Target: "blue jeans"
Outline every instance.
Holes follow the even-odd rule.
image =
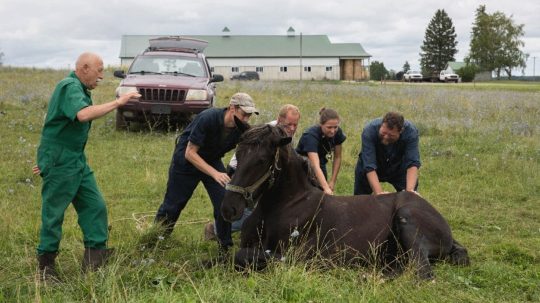
[[[199,171],[190,171],[183,169],[177,165],[175,161],[172,161],[169,171],[169,177],[167,185],[167,189],[164,200],[157,212],[155,221],[165,225],[167,234],[171,232],[182,211],[187,204],[199,182],[202,182],[207,191],[213,206],[216,232],[221,246],[233,246],[231,235],[231,224],[224,219],[220,212],[221,204],[224,197],[225,191],[224,187],[222,186],[209,176]],[[212,167],[221,172],[225,172],[225,169],[220,159],[209,163]]]
[[[360,159],[359,159],[355,169],[355,173],[354,190],[353,195],[372,194],[372,189],[368,181],[366,173],[368,172],[361,170]],[[376,171],[380,182],[387,182],[391,184],[398,192],[405,190],[406,186],[406,179],[407,171],[405,170],[400,171],[396,172],[390,177],[386,176],[381,176],[377,170]],[[416,191],[418,187],[418,179],[414,190]]]

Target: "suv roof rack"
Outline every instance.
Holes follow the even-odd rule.
[[[194,53],[199,53],[200,51],[195,49],[185,48],[176,48],[168,47],[170,48],[156,47],[149,47],[143,52],[156,51],[162,51],[175,52]]]
[[[165,51],[182,51],[197,52],[201,52],[207,47],[208,43],[207,41],[192,38],[188,37],[174,36],[166,36],[148,40],[150,45],[147,50],[152,51],[158,50]]]

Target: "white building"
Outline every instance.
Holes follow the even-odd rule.
[[[226,27],[221,35],[217,36],[201,35],[187,35],[193,38],[208,41],[209,45],[204,51],[213,72],[222,75],[227,79],[233,75],[245,71],[258,71],[261,80],[350,80],[357,81],[369,79],[368,67],[370,56],[359,43],[331,43],[327,35],[296,35],[293,29],[289,28],[287,35],[231,35]],[[145,50],[149,45],[148,40],[166,35],[122,35],[120,56],[122,68],[127,68],[135,56]]]

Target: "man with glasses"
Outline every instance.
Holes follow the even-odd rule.
[[[404,118],[400,113],[394,112],[388,112],[384,117],[373,120],[366,125],[362,133],[362,145],[355,171],[354,195],[367,194],[376,194],[374,195],[388,193],[382,190],[381,182],[388,182],[398,191],[404,190],[416,193],[418,185],[418,170],[421,165],[419,151],[419,138],[418,131],[414,124]]]
[[[233,244],[231,236],[231,225],[223,219],[220,210],[225,191],[225,186],[230,180],[221,159],[229,151],[236,147],[241,135],[245,129],[236,125],[234,117],[246,123],[253,113],[258,114],[252,99],[247,93],[237,93],[232,96],[228,108],[211,108],[199,113],[178,138],[170,167],[166,193],[163,202],[157,212],[155,222],[165,227],[164,236],[170,235],[182,211],[191,197],[198,184],[202,182],[207,191],[213,206],[213,213],[216,224],[217,234],[221,251],[226,251]]]

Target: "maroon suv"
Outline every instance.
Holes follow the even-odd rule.
[[[214,105],[215,91],[215,82],[223,81],[223,76],[216,74],[212,75],[207,61],[202,51],[209,44],[205,41],[182,37],[164,37],[150,40],[150,47],[135,58],[126,74],[122,71],[115,71],[113,75],[123,79],[117,89],[115,94],[120,95],[130,91],[136,90],[142,95],[140,99],[131,100],[125,105],[117,109],[116,116],[116,129],[125,129],[131,121],[141,122],[162,120],[164,119],[168,122],[178,122],[189,120],[192,116]]]

